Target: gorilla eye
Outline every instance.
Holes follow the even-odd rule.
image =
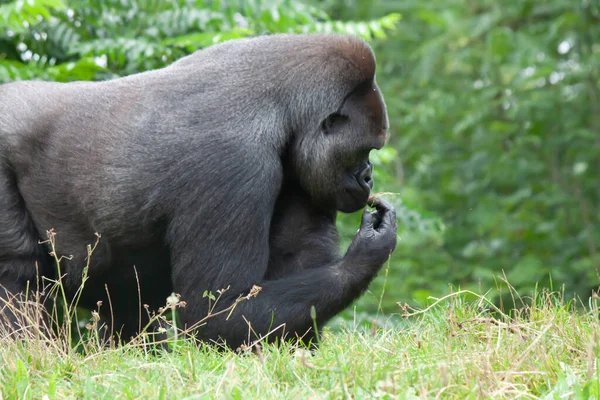
[[[345,121],[348,120],[348,117],[337,112],[331,114],[325,119],[321,122],[321,130],[326,134],[330,134],[333,129],[335,125]]]

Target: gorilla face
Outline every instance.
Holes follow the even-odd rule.
[[[297,145],[294,164],[299,174],[299,179],[304,188],[318,205],[346,213],[354,212],[366,206],[373,184],[373,166],[369,159],[370,150],[382,148],[387,139],[388,119],[386,108],[383,98],[375,81],[371,80],[360,85],[346,95],[339,107],[321,120],[319,128],[315,134],[300,140]]]

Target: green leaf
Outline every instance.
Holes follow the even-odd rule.
[[[29,26],[38,23],[40,19],[49,19],[52,10],[60,10],[65,8],[65,3],[61,0],[19,0],[0,5],[0,32],[4,30],[11,30],[14,32],[27,32]]]
[[[208,32],[189,34],[163,40],[161,43],[165,45],[170,45],[185,48],[191,51],[229,40],[247,37],[253,34],[254,32],[248,29],[239,28],[231,31],[216,33]]]

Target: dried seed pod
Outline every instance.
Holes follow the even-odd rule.
[[[368,197],[367,203],[370,207],[374,207],[374,200],[378,197],[382,195],[384,193],[375,193]]]

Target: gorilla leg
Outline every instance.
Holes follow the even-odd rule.
[[[24,320],[20,313],[24,312],[22,301],[25,299],[23,295],[26,291],[26,287],[19,282],[15,277],[4,273],[7,268],[8,262],[0,262],[0,269],[3,273],[0,276],[0,335],[18,329],[21,324],[18,322]],[[10,263],[11,267],[14,266],[14,263]]]
[[[9,330],[17,328],[18,322],[22,319],[19,315],[23,308],[18,308],[17,303],[27,295],[31,301],[33,293],[41,289],[40,285],[42,276],[47,272],[50,260],[49,254],[44,254],[44,246],[38,243],[39,236],[28,214],[23,200],[19,194],[15,180],[8,169],[4,167],[0,172],[0,325],[4,324]]]
[[[155,274],[151,276],[144,275],[143,271],[138,275],[140,283],[134,278],[127,279],[117,282],[116,276],[109,280],[107,285],[111,302],[104,302],[103,307],[105,321],[114,328],[114,333],[118,334],[121,340],[125,342],[143,332],[153,334],[161,324],[157,320],[149,326],[152,314],[158,312],[159,308],[164,307],[171,292],[170,276],[167,272],[161,275]],[[162,271],[158,267],[155,271]],[[109,308],[112,303],[112,310]]]
[[[104,270],[90,268],[90,274],[81,298],[80,305],[89,309],[100,309],[101,322],[104,326],[102,333],[117,335],[120,341],[127,342],[132,337],[136,337],[150,322],[150,314],[157,312],[160,307],[164,307],[168,297],[172,292],[170,272],[168,265],[168,257],[157,252],[150,252],[149,255],[139,254],[135,258],[126,257],[121,248],[113,249],[113,267]],[[155,323],[145,331],[150,332],[155,331],[157,327]],[[98,307],[99,301],[103,303]]]

